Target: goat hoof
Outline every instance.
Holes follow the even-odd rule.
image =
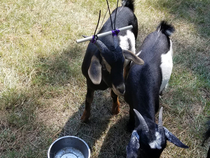
[[[120,112],[119,108],[114,108],[116,109],[112,109],[112,114],[114,115],[116,115]]]

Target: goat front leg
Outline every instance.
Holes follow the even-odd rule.
[[[81,118],[81,121],[84,122],[88,122],[90,116],[91,104],[93,100],[94,92],[95,91],[89,88],[87,88],[87,91],[85,105],[85,109]]]
[[[112,114],[118,114],[120,110],[119,108],[120,104],[118,95],[116,95],[113,91],[112,89],[111,92],[111,96],[113,100],[112,110]]]

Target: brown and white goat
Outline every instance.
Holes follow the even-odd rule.
[[[88,121],[90,115],[91,105],[93,98],[95,90],[104,90],[111,87],[111,96],[113,100],[112,113],[115,114],[119,113],[119,105],[118,95],[124,95],[125,91],[125,87],[123,75],[124,68],[126,65],[125,59],[132,61],[137,64],[143,64],[143,62],[140,58],[135,55],[135,41],[137,37],[138,29],[137,19],[133,12],[134,4],[134,0],[123,0],[123,6],[119,7],[112,12],[111,18],[106,21],[99,33],[101,33],[112,30],[112,23],[115,23],[115,28],[121,28],[130,25],[134,27],[130,30],[118,32],[118,36],[114,35],[114,36],[110,35],[98,38],[94,42],[90,42],[87,49],[82,65],[82,74],[86,77],[87,87],[87,91],[85,105],[85,110],[82,115],[81,120],[84,122]],[[116,13],[116,18],[115,22],[111,22],[111,19],[115,19],[115,15]]]

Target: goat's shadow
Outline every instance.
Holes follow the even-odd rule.
[[[85,107],[84,103],[81,104],[77,112],[72,115],[65,124],[58,136],[59,137],[68,135],[72,135],[77,136],[81,138],[86,141],[89,146],[91,150],[91,157],[105,158],[109,157],[110,158],[122,158],[126,157],[126,146],[128,142],[130,137],[130,133],[126,131],[126,126],[128,119],[128,114],[127,110],[128,106],[121,100],[121,112],[117,115],[112,115],[111,113],[112,103],[112,99],[109,94],[109,89],[104,91],[96,91],[95,93],[93,102],[91,108],[91,115],[89,123],[82,123],[80,119]]]
[[[104,138],[103,144],[102,146],[98,157],[101,158],[125,158],[126,156],[126,147],[129,141],[131,133],[126,130],[127,126],[126,126],[128,121],[128,117],[126,116],[124,116],[115,123],[109,130],[107,134],[105,140]]]
[[[77,136],[85,140],[91,149],[92,153],[91,157],[105,157],[108,153],[108,158],[118,154],[116,152],[120,153],[119,155],[125,154],[125,149],[120,150],[121,145],[117,146],[116,144],[119,139],[125,140],[126,143],[128,139],[123,138],[126,134],[124,128],[124,119],[120,120],[115,124],[115,120],[118,120],[118,115],[116,116],[111,114],[112,103],[112,99],[110,95],[110,89],[103,91],[95,91],[94,98],[91,108],[91,115],[89,123],[82,123],[80,119],[84,110],[85,106],[84,102],[78,105],[68,105],[69,109],[74,109],[75,112],[70,116],[63,127],[60,132],[55,134],[53,137],[59,137],[68,135],[72,135]],[[51,87],[61,88],[65,85],[70,84],[71,87],[71,81],[74,83],[84,85],[81,75],[82,75],[80,66],[82,61],[81,58],[82,52],[84,52],[84,47],[77,45],[63,50],[59,50],[54,52],[52,56],[46,57],[38,57],[36,68],[37,74],[33,81],[41,86],[45,86],[45,93],[46,97],[50,93]],[[110,123],[114,124],[107,136],[106,135],[107,130],[111,127]],[[113,138],[118,135],[115,139]],[[102,148],[97,145],[101,146],[102,144]],[[105,137],[105,140],[102,139]]]
[[[85,105],[82,103],[79,108],[78,111],[73,114],[68,120],[65,124],[62,130],[59,134],[59,137],[68,135],[72,135],[77,136],[85,140],[91,149],[91,151],[96,151],[92,153],[98,152],[98,150],[96,146],[95,147],[96,142],[100,139],[106,130],[110,122],[110,120],[113,116],[111,113],[112,100],[107,89],[104,91],[95,91],[94,98],[93,102],[91,106],[91,114],[90,121],[87,123],[82,123],[80,119],[84,110]],[[95,157],[93,154],[91,157]]]

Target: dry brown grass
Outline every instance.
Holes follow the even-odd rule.
[[[76,44],[75,40],[81,38],[81,35],[92,35],[97,21],[98,12],[101,8],[103,16],[106,10],[104,0],[97,1],[87,0],[47,0],[33,1],[21,0],[14,1],[8,0],[2,0],[0,6],[0,157],[10,158],[17,157],[46,157],[48,146],[58,137],[64,135],[75,135],[84,139],[90,145],[93,158],[97,157],[116,158],[125,157],[125,148],[131,134],[125,131],[128,118],[128,106],[121,97],[121,112],[115,116],[111,115],[111,106],[112,102],[109,94],[109,90],[96,92],[92,107],[90,124],[80,123],[80,117],[84,109],[84,104],[86,89],[85,79],[82,75],[80,69],[83,57],[88,43]],[[172,37],[175,55],[173,72],[169,87],[161,99],[160,105],[164,107],[164,125],[182,141],[190,147],[189,149],[180,149],[169,142],[161,158],[178,157],[195,158],[205,157],[210,142],[206,143],[204,148],[201,144],[206,117],[210,115],[210,58],[209,43],[210,39],[209,22],[209,0],[197,1],[189,0],[185,1],[151,0],[136,0],[136,13],[139,23],[139,32],[137,49],[147,34],[155,30],[160,21],[165,19],[175,26],[176,32]],[[111,1],[111,8],[115,8],[115,1]]]

